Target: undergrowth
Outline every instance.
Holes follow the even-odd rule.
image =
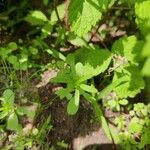
[[[150,19],[150,0],[144,0],[131,1],[127,0],[83,0],[51,1],[47,0],[39,1],[27,1],[23,0],[19,2],[12,0],[11,1],[3,0],[0,3],[0,33],[0,62],[1,66],[0,73],[0,91],[1,95],[0,102],[0,146],[2,150],[9,149],[54,149],[53,145],[49,145],[45,138],[47,133],[54,128],[51,122],[51,117],[45,118],[40,125],[35,125],[35,121],[39,113],[44,109],[38,97],[33,92],[35,87],[27,87],[38,80],[39,82],[40,75],[44,72],[41,83],[37,87],[45,86],[47,83],[61,86],[55,93],[59,98],[67,101],[67,110],[68,115],[76,115],[80,107],[81,99],[90,103],[95,113],[95,117],[102,127],[108,137],[114,144],[118,145],[124,150],[138,150],[143,149],[148,150],[150,147],[150,106],[149,102],[150,94]],[[120,114],[114,120],[116,131],[111,127],[109,120],[105,114],[107,110]],[[69,145],[64,142],[58,142],[61,149],[67,149]],[[143,99],[135,100],[140,93],[146,95]],[[27,126],[23,123],[23,119],[29,122]],[[120,23],[121,18],[125,18],[124,22]],[[55,99],[52,102],[46,103],[47,108]]]

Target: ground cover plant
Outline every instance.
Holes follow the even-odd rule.
[[[96,149],[139,150],[150,150],[150,47],[150,1],[148,0],[80,0],[50,0],[31,1],[27,0],[18,1],[14,0],[1,0],[0,3],[0,105],[0,149],[5,150],[11,149],[18,150],[57,150],[70,149],[79,150],[83,149],[92,150]]]

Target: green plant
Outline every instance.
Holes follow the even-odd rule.
[[[7,128],[11,130],[17,130],[19,127],[18,119],[15,109],[16,111],[16,108],[14,104],[14,99],[15,97],[13,91],[12,92],[9,88],[8,90],[5,90],[3,94],[3,98],[1,98],[1,102],[0,115],[0,119],[4,119],[4,118],[8,117],[7,122]]]
[[[150,130],[149,125],[150,121],[149,114],[149,105],[150,104],[146,105],[142,103],[137,103],[136,105],[135,103],[133,110],[130,111],[130,117],[131,115],[130,122],[127,128],[126,127],[125,131],[119,134],[120,143],[121,143],[123,149],[127,150],[131,149],[135,149],[135,150],[139,149],[143,149],[147,147],[150,144],[149,137]],[[125,121],[124,119],[125,123],[127,120]],[[126,139],[129,138],[128,140]],[[124,142],[126,143],[123,143]]]
[[[47,0],[35,2],[42,7],[36,8],[26,1],[19,2],[18,5],[13,4],[11,8],[12,1],[9,2],[1,1],[8,8],[0,14],[0,20],[2,20],[3,27],[0,28],[1,31],[11,29],[11,33],[19,31],[15,29],[22,24],[28,25],[29,31],[20,39],[16,40],[14,39],[6,41],[0,48],[0,62],[2,67],[5,71],[5,75],[13,76],[12,69],[17,74],[20,70],[22,75],[28,69],[32,68],[36,70],[39,68],[45,70],[51,68],[58,70],[58,75],[49,82],[60,83],[63,87],[55,93],[62,99],[66,99],[68,103],[67,106],[67,111],[69,115],[75,115],[79,109],[81,99],[87,100],[91,105],[99,122],[109,138],[113,141],[120,144],[126,150],[135,149],[144,149],[150,144],[149,139],[149,121],[149,104],[140,103],[134,104],[134,99],[141,91],[146,89],[150,94],[150,68],[150,14],[150,0],[118,0],[120,1],[112,0],[68,0],[65,4],[55,0],[51,2]],[[19,145],[19,149],[30,148],[34,147],[36,142],[40,142],[40,146],[43,144],[45,136],[47,130],[51,130],[50,117],[43,124],[37,128],[33,128],[28,136],[23,135],[23,131],[21,126],[20,119],[23,115],[34,116],[34,114],[29,112],[22,106],[20,100],[15,101],[15,94],[11,89],[6,89],[2,96],[0,106],[0,118],[4,123],[1,127],[2,134],[7,130],[15,131],[15,136],[10,135],[9,140],[13,143],[18,143],[14,147]],[[119,35],[119,38],[113,37],[110,30],[119,32],[122,27],[116,22],[122,18],[126,18],[133,26],[132,33],[126,29],[126,34]],[[115,123],[121,133],[116,136],[115,132],[110,128],[107,119],[104,114],[108,109],[121,114],[115,119]],[[68,146],[63,140],[56,144],[62,148],[67,148]],[[129,123],[126,119],[123,110],[129,111],[128,117]],[[14,87],[11,79],[11,86],[6,86],[14,89],[19,87]],[[143,102],[149,103],[148,99]],[[3,140],[7,136],[2,136]],[[110,42],[108,39],[111,34]],[[24,10],[19,13],[20,9]],[[122,25],[126,24],[126,20]],[[12,15],[12,12],[17,15]],[[75,52],[70,51],[75,49]]]

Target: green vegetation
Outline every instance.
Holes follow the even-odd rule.
[[[65,101],[67,115],[72,118],[82,110],[82,101],[90,106],[94,113],[94,120],[91,122],[98,122],[105,132],[107,136],[115,145],[119,145],[119,148],[125,150],[148,150],[150,147],[150,52],[150,0],[139,0],[135,1],[123,0],[71,0],[61,1],[55,0],[51,1],[47,0],[34,1],[24,0],[18,2],[15,0],[2,0],[0,3],[0,91],[0,149],[4,150],[13,149],[17,150],[32,149],[44,150],[69,149],[71,142],[58,138],[55,144],[48,137],[50,132],[55,132],[55,128],[53,116],[44,114],[44,111],[52,107],[57,98],[60,102]],[[57,84],[58,89],[52,91],[52,95],[46,102],[42,102],[41,98],[38,93],[42,88],[44,89],[47,84],[52,86],[53,90]],[[111,111],[115,119],[112,121],[116,129],[115,132],[111,126],[111,122],[106,114],[107,111]],[[49,91],[46,96],[43,93],[42,97],[46,97]],[[60,109],[61,106],[56,109]]]

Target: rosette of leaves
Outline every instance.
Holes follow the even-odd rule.
[[[76,113],[79,107],[80,95],[82,95],[86,98],[88,95],[88,99],[93,100],[95,95],[98,91],[94,86],[92,83],[87,82],[87,81],[95,76],[96,76],[105,71],[108,67],[111,61],[111,53],[106,49],[101,49],[97,47],[93,46],[89,47],[86,47],[79,49],[74,53],[73,54],[69,54],[66,59],[66,64],[65,68],[61,70],[58,74],[52,81],[58,83],[64,83],[66,84],[66,88],[60,89],[57,93],[60,97],[61,98],[65,98],[65,97],[69,100],[67,109],[68,113],[72,115]]]

